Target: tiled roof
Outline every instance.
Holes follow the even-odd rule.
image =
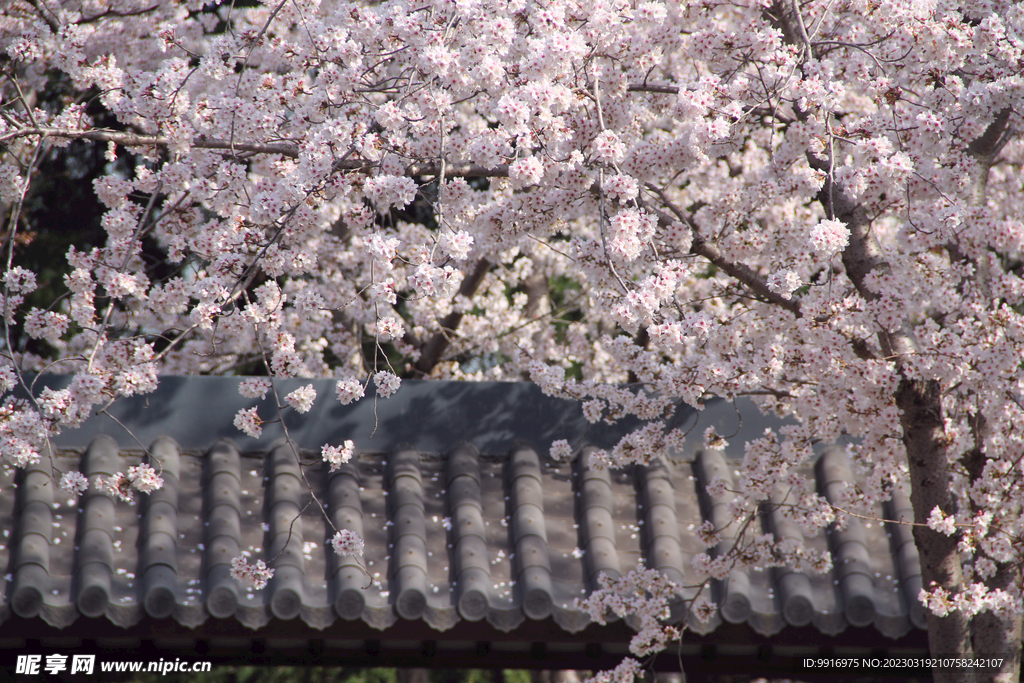
[[[715,476],[732,477],[731,453],[688,451],[649,466],[609,472],[589,468],[584,457],[557,464],[546,453],[553,439],[610,446],[617,433],[609,427],[588,428],[575,404],[542,396],[532,385],[407,382],[394,398],[342,406],[332,399],[332,382],[313,382],[321,398],[311,414],[289,417],[290,435],[302,446],[299,462],[286,442],[273,442],[276,425],[268,423],[263,441],[250,440],[230,426],[233,411],[252,403],[238,396],[234,379],[164,380],[157,393],[125,402],[116,417],[135,437],[102,415],[56,440],[55,465],[61,471],[78,470],[93,480],[144,461],[142,443],[162,469],[165,487],[131,506],[93,488],[75,502],[51,484],[49,459],[18,474],[5,473],[0,490],[0,561],[9,568],[0,583],[0,621],[18,622],[38,616],[52,627],[63,630],[82,618],[99,618],[128,630],[144,619],[172,619],[186,629],[233,621],[256,630],[275,620],[297,620],[315,631],[357,620],[382,631],[402,622],[420,623],[439,635],[466,621],[507,633],[548,617],[566,634],[580,633],[590,621],[572,602],[595,588],[598,574],[620,575],[643,561],[682,586],[699,582],[689,560],[703,549],[692,529],[704,519],[725,520],[727,501],[710,498],[702,485]],[[689,623],[698,635],[741,624],[760,636],[774,636],[788,627],[832,637],[851,626],[897,639],[925,625],[915,597],[920,588],[918,562],[909,527],[852,520],[847,528],[806,539],[812,547],[832,550],[835,568],[825,576],[778,570],[735,573],[713,586],[721,611],[709,624]],[[230,560],[240,553],[267,560],[277,573],[266,588],[258,592],[230,578]],[[821,456],[814,470],[820,492],[834,499],[839,485],[854,479],[842,450],[833,449]],[[337,528],[351,529],[365,537],[368,577],[352,559],[335,556],[321,506]],[[319,445],[354,439],[360,455],[332,474],[320,460]],[[694,435],[713,423],[726,435],[737,417],[732,403],[708,406]],[[803,538],[800,529],[775,513],[762,521],[777,536]],[[888,519],[911,518],[908,501],[898,499],[877,512]],[[743,433],[763,431],[765,422],[744,410]]]

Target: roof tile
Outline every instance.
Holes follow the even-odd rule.
[[[599,573],[618,576],[641,560],[681,584],[700,583],[690,560],[704,550],[692,529],[706,519],[721,527],[729,520],[727,499],[710,497],[704,486],[717,475],[734,487],[730,462],[721,452],[681,453],[675,461],[621,471],[591,469],[586,446],[572,463],[557,463],[540,454],[551,442],[511,419],[477,438],[469,427],[450,430],[451,446],[439,449],[397,439],[386,450],[366,450],[331,473],[315,449],[277,444],[267,453],[211,437],[203,447],[179,447],[196,436],[174,433],[151,439],[149,461],[166,481],[163,490],[140,497],[139,508],[117,502],[109,492],[90,487],[74,509],[55,499],[47,463],[19,475],[16,502],[11,487],[0,483],[0,513],[13,519],[11,578],[0,602],[0,619],[39,616],[58,627],[80,616],[102,617],[125,628],[145,617],[172,618],[189,628],[211,618],[232,620],[256,629],[278,618],[322,629],[339,620],[358,620],[382,630],[401,620],[421,620],[435,630],[449,629],[460,620],[485,621],[499,630],[513,630],[524,621],[551,618],[562,628],[576,633],[589,621],[572,603],[596,588]],[[831,529],[804,539],[812,548],[832,550],[835,568],[823,576],[781,569],[764,572],[735,571],[713,587],[722,604],[721,615],[699,629],[706,634],[724,621],[745,624],[767,635],[785,627],[812,625],[824,634],[869,624],[893,638],[925,623],[915,596],[920,587],[920,567],[908,526],[854,521],[843,530]],[[80,470],[94,482],[141,462],[140,454],[91,429],[95,439],[65,448],[53,460],[60,471]],[[822,492],[838,503],[841,487],[854,478],[841,450],[825,452],[814,475]],[[230,576],[230,561],[241,553],[275,567],[275,576],[263,591],[240,584]],[[356,532],[365,539],[365,557],[336,557],[329,541],[340,528]],[[777,512],[764,515],[765,530],[781,538],[804,538],[800,529]],[[381,413],[381,424],[407,439],[416,415]],[[912,516],[905,495],[877,511],[894,519]],[[530,403],[539,415],[556,414],[555,399],[540,397]],[[466,392],[467,409],[500,417],[500,410],[482,405]],[[331,444],[354,436],[351,425],[330,433]],[[299,444],[305,440],[303,422],[288,425]],[[673,612],[681,617],[682,599],[693,594],[683,588]],[[179,424],[191,424],[185,404]],[[442,443],[439,430],[428,443]],[[731,539],[727,529],[720,553]]]

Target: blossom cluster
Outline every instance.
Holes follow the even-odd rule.
[[[599,575],[600,588],[592,593],[584,600],[576,599],[575,607],[586,612],[592,620],[602,625],[606,623],[608,614],[613,613],[619,617],[634,616],[639,622],[638,632],[630,641],[630,650],[635,656],[642,657],[665,648],[665,644],[679,637],[679,630],[662,622],[669,617],[670,601],[679,600],[676,593],[679,588],[658,571],[640,566],[630,571],[620,578],[612,579],[603,573]]]
[[[364,549],[364,542],[361,536],[350,530],[344,529],[338,531],[332,538],[332,545],[336,553],[341,556],[351,555],[357,557],[362,557]]]
[[[269,581],[274,575],[274,569],[267,566],[263,560],[257,560],[255,564],[249,564],[246,558],[240,556],[233,558],[231,565],[231,576],[237,580],[245,582],[251,582],[256,590],[260,590],[266,586]]]
[[[121,472],[116,473],[107,479],[98,476],[95,481],[95,488],[104,491],[126,502],[134,502],[134,489],[147,494],[163,487],[163,479],[150,465],[142,464],[137,466],[130,467],[127,475]],[[87,489],[88,483],[84,476],[79,473],[67,473],[62,477],[61,488],[70,493],[81,494]]]
[[[333,472],[338,469],[341,465],[346,463],[353,457],[354,451],[354,442],[351,440],[346,440],[340,448],[335,446],[325,445],[322,448],[322,459],[330,465],[330,471]]]
[[[728,5],[608,0],[255,3],[228,9],[174,0],[94,15],[17,0],[0,18],[0,46],[12,67],[0,87],[0,213],[13,232],[0,290],[6,351],[0,352],[0,457],[13,467],[33,466],[49,453],[48,439],[83,422],[98,405],[155,390],[160,375],[260,374],[240,384],[243,397],[274,402],[239,410],[233,424],[254,439],[285,410],[308,413],[318,399],[309,378],[332,378],[340,404],[389,398],[407,377],[482,381],[530,378],[547,394],[579,400],[590,423],[637,417],[646,425],[592,460],[598,466],[621,467],[670,455],[684,447],[687,431],[675,418],[682,405],[700,409],[709,397],[751,397],[765,414],[786,416],[794,423],[740,445],[709,432],[704,445],[744,457],[734,480],[712,482],[738,523],[785,489],[784,515],[810,532],[845,519],[805,477],[816,444],[846,442],[863,484],[847,488],[842,508],[865,515],[908,484],[906,388],[932,387],[940,437],[930,442],[930,464],[948,472],[947,500],[920,524],[956,540],[960,574],[923,596],[933,611],[999,609],[1009,604],[987,581],[1024,560],[1024,520],[1013,511],[1024,493],[1024,312],[1024,198],[1016,171],[1024,162],[1020,64],[1024,54],[1024,10],[1007,0],[966,7],[881,0],[871,5],[810,0],[780,14],[754,2]],[[72,143],[98,147],[108,166],[94,169],[100,238],[77,244],[42,267],[28,263],[35,207],[47,205],[40,153]],[[731,562],[824,564],[826,560],[755,537],[730,559],[701,557],[701,570],[720,576]],[[152,474],[128,472],[103,483],[117,497],[155,485]],[[70,374],[64,390],[26,386],[26,372]],[[331,468],[352,456],[348,443],[321,451]],[[297,378],[301,386],[279,399],[273,381]],[[67,474],[65,489],[82,492],[82,478]],[[555,443],[552,456],[572,455],[568,444]],[[244,563],[239,576],[265,576]]]

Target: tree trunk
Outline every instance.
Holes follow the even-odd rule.
[[[975,617],[972,639],[975,657],[1001,659],[1002,665],[977,675],[977,683],[1014,683],[1019,680],[1020,659],[1019,652],[1022,634],[1022,620],[1019,614],[1002,618],[990,612],[985,612]],[[976,446],[963,459],[972,484],[983,477],[987,458],[983,450],[983,441],[987,421],[980,411],[970,421]],[[997,568],[996,573],[985,581],[985,585],[991,590],[1011,591],[1021,583],[1021,572],[1019,567],[996,561],[979,548],[976,552],[976,557],[984,557],[995,562]],[[1021,515],[1021,504],[1009,502],[996,517],[1015,519]],[[971,511],[974,515],[980,511],[971,501]]]
[[[1002,619],[991,612],[986,612],[975,617],[973,640],[975,657],[1002,659],[1002,666],[978,674],[976,678],[977,683],[1018,683],[1020,676],[1020,660],[1022,629],[1022,618],[1020,614],[1014,614]],[[1011,590],[1021,584],[1021,572],[1020,567],[999,563],[996,574],[985,583],[991,589]]]
[[[427,341],[421,352],[421,356],[415,367],[416,374],[420,377],[427,377],[451,344],[451,336],[454,335],[463,316],[463,313],[451,312],[439,323],[442,329]],[[475,266],[472,273],[463,278],[458,294],[468,299],[473,297],[491,266],[487,259],[481,258]]]
[[[954,501],[950,486],[950,474],[946,453],[940,387],[937,381],[910,380],[903,378],[896,393],[896,403],[901,412],[901,421],[911,480],[911,500],[915,517],[914,537],[921,561],[922,580],[926,590],[938,586],[954,595],[963,589],[963,578],[957,538],[937,532],[927,526],[927,520],[933,509],[938,506],[947,516],[954,511]],[[931,657],[972,658],[973,650],[970,635],[970,620],[959,610],[942,617],[926,610]],[[934,667],[933,672],[935,683],[973,683],[975,677],[972,671],[954,671],[945,667]]]

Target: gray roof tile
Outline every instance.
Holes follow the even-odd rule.
[[[718,476],[732,484],[732,466],[720,451],[680,453],[678,460],[614,472],[590,469],[585,456],[568,463],[554,463],[545,453],[553,432],[536,435],[527,424],[499,416],[508,393],[484,386],[481,395],[461,394],[469,409],[496,417],[475,441],[471,430],[453,430],[448,446],[435,448],[442,436],[433,433],[428,450],[409,438],[406,413],[396,436],[374,436],[387,450],[366,450],[332,473],[305,439],[304,423],[292,425],[302,451],[280,442],[268,451],[213,437],[204,443],[191,429],[154,436],[148,451],[166,486],[132,507],[93,487],[75,503],[52,487],[48,460],[23,472],[15,488],[10,472],[0,480],[0,522],[11,520],[14,531],[0,552],[9,569],[0,601],[0,618],[39,616],[52,626],[65,627],[79,617],[103,617],[126,629],[146,617],[173,619],[189,629],[212,620],[233,620],[255,630],[275,619],[296,620],[321,630],[340,620],[359,620],[379,630],[407,620],[441,632],[463,621],[484,621],[500,631],[511,631],[527,621],[551,618],[562,629],[576,633],[590,622],[572,603],[596,588],[599,573],[618,576],[642,559],[680,585],[699,583],[690,559],[703,549],[692,530],[706,518],[720,526],[728,519],[727,499],[710,497],[703,485]],[[848,527],[805,539],[813,547],[832,550],[835,568],[824,577],[783,569],[760,572],[735,571],[713,587],[722,611],[710,624],[690,623],[698,633],[710,633],[726,623],[745,624],[763,635],[810,625],[827,634],[868,625],[893,639],[925,624],[915,596],[921,585],[919,564],[908,527],[851,519]],[[89,423],[87,444],[63,441],[53,463],[62,471],[80,470],[93,482],[144,461],[135,441]],[[841,449],[823,453],[814,472],[821,492],[837,503],[841,485],[854,477]],[[268,561],[276,576],[259,592],[230,578],[230,561],[239,554]],[[335,528],[353,530],[366,540],[365,572],[354,557],[337,557],[329,543]],[[777,512],[765,518],[766,529],[781,537],[804,538],[800,529]],[[342,412],[336,433],[318,421],[313,431],[338,445],[356,429]],[[879,511],[894,519],[911,515],[907,498],[899,496]],[[532,412],[555,412],[557,400],[533,397]],[[201,409],[176,399],[160,414]],[[207,410],[229,416],[237,407],[229,404]],[[144,411],[138,412],[139,433],[150,429]],[[381,425],[398,423],[385,410]],[[564,422],[567,434],[577,428],[571,417]],[[187,414],[167,424],[189,425]]]

